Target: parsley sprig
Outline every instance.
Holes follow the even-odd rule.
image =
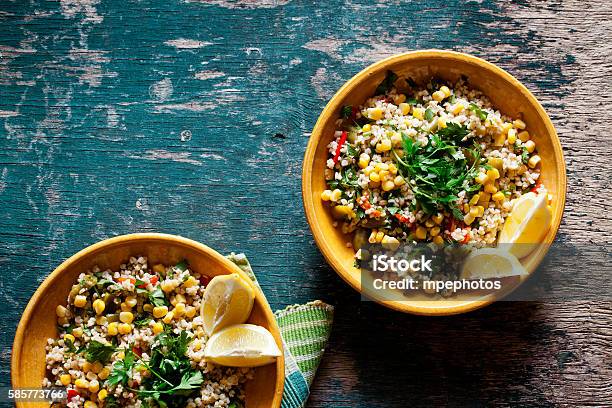
[[[204,380],[202,372],[196,368],[191,367],[190,359],[186,356],[188,345],[191,340],[186,331],[182,331],[178,336],[169,331],[165,331],[156,336],[151,351],[151,358],[146,361],[130,350],[126,350],[124,359],[115,363],[113,370],[107,381],[112,386],[122,383],[126,387],[134,369],[138,364],[144,367],[153,374],[144,380],[139,389],[131,389],[138,393],[140,398],[147,402],[147,404],[154,403],[161,408],[184,406],[187,399],[199,389]]]
[[[467,193],[476,191],[480,188],[479,184],[472,182],[483,162],[480,150],[476,144],[473,148],[465,147],[465,137],[470,131],[464,126],[450,122],[447,127],[429,136],[429,142],[424,146],[403,134],[403,144],[404,154],[401,158],[394,149],[393,153],[403,176],[415,182],[412,187],[416,200],[424,211],[429,214],[442,209],[449,211],[456,218],[462,221],[463,215],[456,203],[459,193],[464,189]]]

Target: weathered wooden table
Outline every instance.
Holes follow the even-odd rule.
[[[612,231],[610,141],[612,12],[607,1],[522,1],[518,4],[490,1],[364,2],[244,0],[181,1],[89,0],[32,1],[4,0],[0,3],[0,211],[0,301],[4,306],[0,321],[1,357],[0,385],[7,385],[12,337],[23,308],[39,283],[62,260],[87,245],[109,236],[138,231],[159,231],[180,234],[206,243],[223,252],[246,251],[274,308],[319,297],[338,306],[332,340],[311,394],[310,407],[505,406],[612,406],[612,304],[599,299],[557,303],[502,302],[470,314],[444,318],[426,318],[399,314],[363,301],[327,267],[313,241],[301,208],[300,185],[301,159],[313,124],[330,95],[348,78],[373,61],[398,52],[426,48],[444,48],[474,53],[504,67],[526,84],[544,104],[558,129],[565,150],[569,180],[568,199],[560,241],[609,245]]]

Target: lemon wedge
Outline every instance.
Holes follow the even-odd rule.
[[[231,325],[240,324],[246,322],[251,313],[253,306],[255,294],[253,288],[243,279],[237,273],[227,275],[222,275],[214,277],[209,283],[204,293],[201,309],[201,315],[205,332],[210,336],[215,332]]]
[[[507,218],[498,239],[499,244],[511,244],[509,251],[513,253],[517,258],[523,258],[533,251],[542,240],[550,227],[552,219],[552,214],[550,208],[547,204],[547,194],[537,194],[530,192],[517,199],[510,214]]]
[[[277,345],[273,336],[268,330],[260,326],[249,324],[239,324],[228,327],[217,332],[210,337],[204,350],[204,357],[209,361],[223,366],[240,367],[256,367],[272,363],[281,355],[281,351]]]
[[[466,259],[463,264],[461,274],[461,279],[488,279],[522,275],[528,273],[518,259],[511,253],[505,250],[498,248],[480,248],[473,251]]]

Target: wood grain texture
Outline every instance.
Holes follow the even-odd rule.
[[[612,78],[612,13],[605,1],[519,1],[338,2],[219,0],[213,1],[61,0],[57,2],[6,0],[0,3],[0,202],[0,298],[7,310],[0,321],[0,385],[7,385],[11,339],[23,308],[39,283],[62,260],[88,244],[117,234],[140,231],[170,232],[196,239],[222,251],[246,251],[274,308],[318,298],[337,305],[336,322],[328,352],[313,388],[309,407],[502,406],[541,407],[612,406],[612,302],[602,299],[555,303],[502,302],[468,315],[433,319],[402,315],[362,301],[325,264],[314,243],[303,215],[300,194],[301,160],[310,130],[326,101],[345,80],[373,61],[398,52],[426,48],[444,48],[473,53],[500,65],[521,80],[543,103],[558,130],[566,156],[569,184],[566,209],[559,240],[576,245],[593,243],[609,249],[612,215],[607,209],[612,197],[609,131]]]

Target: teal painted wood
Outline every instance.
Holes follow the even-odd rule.
[[[10,352],[15,327],[27,301],[46,274],[67,257],[87,245],[109,236],[138,231],[160,231],[183,235],[203,242],[223,252],[246,252],[273,307],[319,298],[337,305],[336,324],[328,353],[315,384],[310,407],[508,406],[610,405],[611,386],[612,307],[596,303],[562,304],[498,304],[465,316],[433,319],[402,315],[360,300],[325,263],[315,245],[303,215],[300,193],[301,161],[309,133],[325,102],[344,81],[373,61],[397,52],[425,48],[446,48],[474,53],[505,67],[534,91],[553,117],[566,150],[571,185],[561,239],[576,242],[609,242],[611,219],[607,206],[610,192],[598,188],[610,180],[607,124],[591,118],[609,118],[610,88],[610,12],[596,2],[556,1],[511,3],[490,1],[342,2],[215,0],[210,2],[160,1],[61,0],[57,2],[6,0],[0,4],[0,204],[0,301],[6,305],[0,324],[1,369],[0,385],[8,384]]]

